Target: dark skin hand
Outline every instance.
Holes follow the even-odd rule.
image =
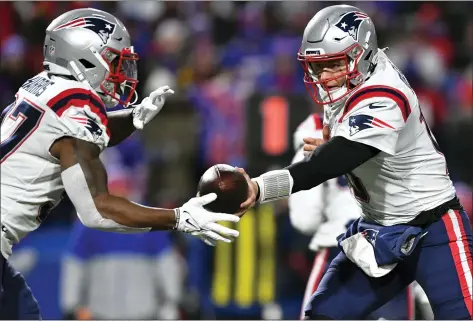
[[[118,145],[132,134],[133,134],[136,129],[133,124],[133,119],[132,112],[133,108],[124,109],[124,110],[109,112],[107,114],[108,120],[108,124],[107,126],[110,131],[111,135],[108,147],[110,147]]]
[[[99,157],[100,153],[99,147],[94,144],[81,140],[69,137],[65,137],[55,142],[50,149],[51,154],[60,160],[62,172],[75,164],[79,164],[85,176],[88,186],[96,207],[100,214],[105,218],[110,219],[122,225],[138,228],[151,228],[154,230],[166,230],[173,229],[176,223],[175,214],[174,210],[153,208],[142,206],[132,202],[124,198],[115,196],[109,194],[107,184],[107,172],[102,162]]]

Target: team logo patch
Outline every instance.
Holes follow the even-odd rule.
[[[85,126],[85,127],[92,135],[94,139],[94,140],[98,140],[102,135],[103,131],[97,123],[92,119],[88,117],[80,116],[72,116],[68,118],[70,118],[79,123]]]
[[[85,126],[93,136],[95,141],[96,140],[99,139],[102,135],[103,131],[96,122],[89,118],[87,119],[87,123]]]
[[[389,128],[393,129],[395,128],[385,122],[375,117],[369,115],[365,115],[361,114],[363,115],[358,115],[350,116],[349,119],[349,126],[350,136],[352,136],[361,131],[365,129],[378,127],[376,128]]]
[[[374,246],[375,246],[376,240],[376,238],[379,232],[378,230],[371,229],[367,229],[361,232],[361,233],[368,241],[369,242]]]
[[[335,26],[347,33],[356,41],[358,40],[358,34],[361,23],[370,18],[366,14],[359,12],[352,11],[354,12],[349,12],[342,15],[338,22],[335,23]]]
[[[88,29],[96,33],[100,38],[105,45],[111,36],[114,32],[116,28],[116,24],[99,17],[83,17],[74,19],[55,28],[54,30],[68,29],[79,28],[83,28]]]

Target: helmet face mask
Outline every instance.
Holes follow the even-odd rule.
[[[358,44],[354,44],[340,53],[321,55],[305,55],[300,52],[298,54],[298,59],[301,63],[304,73],[304,81],[306,88],[313,99],[319,104],[332,104],[344,98],[354,89],[361,85],[360,79],[361,75],[358,69],[358,61],[364,52]],[[320,77],[323,71],[329,71],[334,77]],[[338,89],[344,86],[346,90],[342,94]],[[334,95],[335,90],[338,94]]]
[[[100,90],[102,94],[111,97],[112,99],[126,107],[130,104],[136,93],[135,89],[138,82],[137,77],[137,62],[139,59],[138,54],[134,53],[132,48],[125,48],[120,51],[107,47],[102,51],[101,55],[108,65],[109,71],[104,81],[100,85]]]

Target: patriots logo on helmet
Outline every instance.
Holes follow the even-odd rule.
[[[80,17],[82,18],[77,18],[58,26],[53,30],[55,31],[63,29],[84,28],[88,29],[96,33],[101,39],[104,44],[106,44],[111,36],[114,32],[116,28],[116,24],[99,17]]]
[[[374,229],[367,229],[361,232],[361,233],[366,239],[369,242],[374,246],[375,246],[376,240],[377,234],[378,236],[379,231]]]
[[[354,12],[349,12],[342,15],[340,20],[334,25],[343,31],[347,33],[356,41],[358,40],[358,33],[361,23],[370,18],[366,14],[359,12],[352,11]]]
[[[377,127],[380,128],[389,128],[393,129],[395,128],[385,122],[375,117],[368,115],[360,114],[362,115],[358,115],[350,116],[349,119],[349,124],[350,136],[352,136],[361,131],[365,129]]]

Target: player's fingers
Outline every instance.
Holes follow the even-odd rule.
[[[142,130],[144,126],[144,122],[141,120],[137,118],[135,118],[134,117],[133,122],[134,127],[140,130]]]
[[[210,246],[216,246],[217,242],[211,239],[207,238],[201,238],[202,241],[206,244]]]
[[[172,89],[168,89],[168,90],[164,92],[164,95],[169,96],[167,95],[171,95],[175,93]]]
[[[246,172],[243,168],[235,167],[236,170],[244,175],[246,174]]]
[[[245,169],[239,167],[235,167],[236,170],[244,176],[247,180],[247,181],[251,181],[251,179],[247,173],[246,173]]]
[[[163,86],[150,93],[149,97],[152,101],[159,96],[160,96],[168,90],[170,89],[169,86],[165,85],[167,86]]]
[[[330,139],[330,135],[331,131],[330,132],[330,127],[326,125],[324,125],[323,128],[323,138],[324,140],[328,140]]]
[[[244,176],[248,183],[252,182],[251,181],[251,178],[249,176],[243,168],[235,167],[236,170]]]
[[[206,231],[202,233],[209,239],[216,244],[216,241],[222,241],[226,243],[232,243],[233,241],[232,239],[225,237],[215,232],[211,231]]]
[[[159,107],[154,104],[156,101],[151,102],[151,100],[145,107],[145,111],[149,113],[150,111],[154,111],[158,110]],[[158,100],[160,99],[159,97]]]
[[[304,152],[311,152],[317,148],[318,147],[310,144],[305,144],[303,148]]]
[[[206,225],[206,228],[221,235],[233,237],[238,237],[239,235],[239,231],[223,226],[217,223],[210,223]]]
[[[213,221],[217,222],[220,221],[235,222],[239,222],[240,218],[237,216],[232,214],[216,213],[212,213],[212,217]]]
[[[246,208],[254,202],[256,197],[254,189],[254,184],[250,177],[249,176],[243,168],[235,167],[237,171],[244,175],[248,183],[249,187],[248,192],[248,197],[246,201],[240,204],[240,208],[244,208],[244,211],[237,213],[238,216],[242,216],[247,209]]]
[[[304,137],[303,139],[304,143],[309,144],[315,144],[316,140],[316,138],[308,137]]]
[[[217,199],[217,194],[215,193],[211,193],[207,194],[197,198],[197,203],[201,205],[206,205],[212,202]]]
[[[256,200],[256,197],[253,192],[244,203],[243,201],[243,203],[240,206],[240,208],[244,209],[244,211],[246,211],[251,207],[253,206]]]
[[[198,236],[200,237],[199,238],[206,244],[210,246],[216,246],[217,243],[218,242],[209,237],[204,234],[202,234]]]
[[[304,142],[309,145],[319,146],[323,144],[325,141],[323,139],[307,137],[303,139]]]
[[[239,217],[240,219],[249,209],[249,207],[248,207],[246,208],[245,208],[239,212],[234,214],[235,215]]]
[[[209,237],[204,233],[209,232],[211,231],[201,231],[199,232],[194,232],[188,233],[191,235],[197,237],[203,241],[205,243],[210,246],[215,246],[217,242],[218,241],[216,241]]]

